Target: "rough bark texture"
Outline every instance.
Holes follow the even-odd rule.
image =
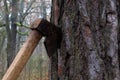
[[[118,50],[120,41],[119,36],[120,31],[118,30],[120,25],[118,22],[120,18],[120,1],[118,0],[52,0],[53,4],[52,9],[52,16],[51,21],[56,25],[62,28],[63,35],[63,39],[61,45],[59,60],[61,60],[59,64],[60,70],[60,75],[59,73],[60,80],[120,80],[120,75],[119,71],[120,71],[119,67],[120,57],[120,49]],[[58,79],[54,79],[52,80],[56,80]],[[53,66],[53,65],[54,64],[50,65]]]

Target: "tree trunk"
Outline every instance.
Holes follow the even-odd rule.
[[[9,12],[8,7],[7,0],[4,0],[5,11],[5,15],[4,18],[6,23],[6,27],[7,39],[7,48],[6,53],[7,51],[7,61],[11,60],[9,58],[10,53],[8,52],[11,52],[11,31],[9,25]],[[7,66],[8,68],[8,63]]]
[[[120,15],[119,9],[120,7],[120,1],[116,0],[52,0],[53,4],[52,9],[52,16],[51,21],[56,25],[62,28],[63,35],[63,39],[61,45],[60,53],[59,58],[61,60],[60,63],[62,65],[58,66],[62,68],[60,74],[59,73],[60,80],[120,80],[120,71],[119,66],[120,54],[118,54],[120,50],[118,50],[118,41],[120,41],[119,37],[118,36],[119,23],[118,23]],[[53,64],[50,66],[54,66]],[[56,80],[58,79],[53,79]]]
[[[18,15],[17,12],[17,0],[12,0],[11,4],[12,8],[11,11],[12,9],[11,13],[12,11],[11,16],[11,18],[9,18],[9,13],[10,13],[8,9],[9,9],[8,6],[7,0],[4,0],[5,11],[5,15],[4,18],[6,23],[6,27],[7,39],[7,51],[6,49],[7,53],[7,58],[8,64],[7,62],[7,67],[9,67],[11,63],[15,56],[16,46],[16,36],[17,30],[16,32],[17,27],[16,29],[17,25],[16,27],[17,15]]]
[[[8,62],[7,67],[9,67],[13,60],[15,56],[16,50],[16,39],[17,29],[16,31],[17,27],[16,25],[17,19],[17,11],[18,13],[17,8],[17,0],[12,0],[11,5],[12,7],[11,11],[12,9],[11,18],[11,31],[9,32],[12,32],[8,34],[11,34],[10,39],[9,41],[8,39],[8,44],[9,42],[10,46],[7,52],[7,60]]]

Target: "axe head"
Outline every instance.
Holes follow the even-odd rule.
[[[61,44],[60,46],[62,39],[62,32],[61,28],[58,27],[44,19],[39,19],[35,20],[31,26],[32,26],[31,29],[35,29],[41,33],[42,35],[46,37],[45,42],[44,42],[47,53],[50,58],[55,52],[56,52],[59,47],[60,49]]]

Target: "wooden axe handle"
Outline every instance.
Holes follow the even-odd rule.
[[[32,30],[29,35],[26,41],[23,45],[22,47],[16,56],[12,63],[3,77],[2,80],[17,80],[18,77],[21,72],[26,64],[28,60],[33,52],[39,41],[42,37],[42,35],[40,34],[41,33],[36,30]]]

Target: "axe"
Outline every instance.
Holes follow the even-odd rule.
[[[2,79],[3,80],[17,80],[17,78],[18,78],[20,74],[27,62],[34,50],[42,37],[43,36],[45,36],[46,37],[45,42],[44,42],[47,53],[50,58],[55,52],[59,47],[60,49],[60,45],[62,38],[62,32],[60,28],[58,27],[57,27],[51,23],[44,19],[38,19],[36,20],[32,23],[30,27],[31,31],[29,34],[29,35],[26,41],[23,45],[22,48],[21,48],[13,61],[5,74]]]

